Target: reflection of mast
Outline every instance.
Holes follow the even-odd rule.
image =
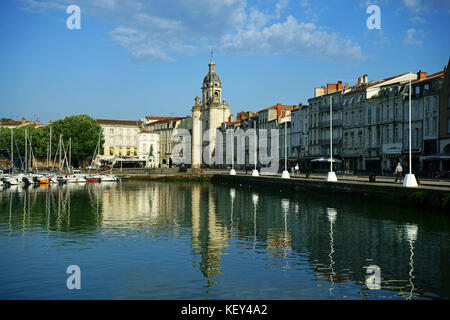
[[[231,215],[230,219],[231,223],[231,237],[233,233],[233,222],[234,206],[234,202],[236,194],[236,189],[232,188],[230,189],[231,207]]]
[[[252,199],[254,207],[254,222],[253,220],[254,228],[254,246],[253,248],[255,251],[256,247],[256,214],[259,197],[258,194],[254,193],[252,195]]]
[[[409,243],[410,247],[410,263],[409,282],[411,286],[411,290],[409,295],[406,300],[410,300],[412,297],[414,289],[413,279],[416,278],[413,276],[414,266],[414,259],[413,261],[414,253],[414,245],[416,238],[417,240],[418,226],[415,224],[407,224],[405,225],[406,233],[406,237]]]
[[[12,213],[12,192],[10,192],[9,207],[9,230],[11,233],[12,229],[11,223]]]
[[[288,266],[288,260],[286,260],[287,256],[287,249],[289,244],[289,240],[287,230],[287,215],[289,208],[289,200],[285,199],[282,199],[281,201],[281,205],[283,209],[284,213],[284,243],[283,250],[284,254],[283,256],[285,260],[286,264],[286,269]]]
[[[336,219],[337,214],[337,210],[333,208],[327,208],[328,219],[330,223],[330,255],[329,253],[330,260],[330,264],[331,274],[330,276],[331,286],[329,290],[331,296],[334,288],[334,284],[333,279],[335,275],[334,269],[334,265],[335,263],[333,259],[334,247],[334,241],[333,226]]]

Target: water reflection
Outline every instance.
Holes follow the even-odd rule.
[[[182,183],[130,183],[117,184],[95,184],[16,188],[9,188],[0,192],[0,237],[43,235],[47,242],[58,240],[55,245],[67,245],[75,238],[80,242],[96,239],[126,239],[135,238],[158,242],[175,240],[188,245],[191,264],[179,263],[178,269],[181,274],[191,269],[202,278],[203,284],[190,289],[203,288],[206,295],[221,298],[233,283],[235,290],[263,292],[262,283],[285,294],[284,298],[399,298],[406,299],[434,297],[448,298],[448,253],[449,235],[448,224],[422,220],[425,227],[403,220],[397,207],[374,214],[375,208],[358,205],[345,201],[311,197],[307,195],[282,196],[266,190],[257,190],[208,184]],[[369,290],[365,284],[367,264],[379,265],[383,277],[381,290]],[[180,255],[168,248],[164,254],[171,263],[177,264]],[[155,268],[157,260],[144,260]],[[280,297],[274,294],[262,297],[275,299]],[[240,277],[245,274],[254,282]],[[131,258],[127,263],[131,266],[133,262]],[[186,286],[194,284],[186,280]],[[301,291],[303,286],[310,291]],[[85,248],[93,248],[90,243]]]

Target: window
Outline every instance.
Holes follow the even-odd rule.
[[[394,103],[394,118],[395,116],[394,120],[398,120],[399,118],[399,110],[398,103]]]
[[[110,135],[114,135],[114,128],[110,128]]]
[[[416,96],[420,95],[420,88],[421,87],[417,86],[413,89],[416,91],[414,91]]]
[[[377,106],[376,113],[376,120],[378,124],[380,121],[380,106]]]
[[[399,138],[399,125],[395,125],[394,132],[394,142],[398,142]]]
[[[372,112],[371,114],[371,109],[369,109],[368,112],[368,124],[371,124],[372,120],[371,121],[372,116],[371,118]]]
[[[448,132],[450,135],[450,118],[448,118],[447,130],[447,134]]]

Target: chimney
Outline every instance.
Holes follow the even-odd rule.
[[[420,69],[419,72],[417,74],[417,79],[420,80],[426,78],[427,74],[426,72],[422,72]]]
[[[283,111],[282,113],[282,117],[283,119],[286,115],[286,111]]]
[[[363,81],[366,85],[368,82],[368,76],[366,73],[363,77]]]
[[[359,78],[358,76],[358,84],[361,84],[362,80],[362,79],[361,75]]]
[[[336,84],[327,84],[327,93],[330,94],[328,93],[333,93],[337,91],[337,89],[338,85]]]
[[[342,82],[343,81],[338,81],[338,91],[341,91],[343,89]]]
[[[234,115],[231,114],[229,117],[229,122],[234,122]]]
[[[344,89],[348,89],[349,86],[347,82],[346,84],[345,82]]]
[[[276,106],[277,112],[277,116],[280,116],[281,112],[281,105],[279,102]]]

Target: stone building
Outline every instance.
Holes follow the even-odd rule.
[[[309,106],[300,104],[298,109],[292,111],[291,114],[292,121],[291,130],[291,140],[292,156],[295,158],[301,158],[309,156],[308,147],[308,120]]]
[[[160,167],[171,167],[174,163],[174,158],[172,154],[173,147],[176,142],[173,141],[173,136],[179,133],[178,129],[182,129],[186,130],[190,132],[192,129],[192,117],[161,117],[162,119],[154,121],[149,121],[145,126],[145,130],[151,133],[159,135],[159,145],[157,157],[159,161]]]
[[[315,96],[308,100],[309,106],[308,117],[308,149],[310,157],[318,157],[325,156],[329,157],[330,153],[330,101],[332,101],[333,123],[333,157],[341,158],[342,154],[342,98],[341,98],[344,88],[341,81],[336,84],[327,84],[327,87],[315,88]]]
[[[103,128],[103,135],[105,140],[102,152],[100,152],[100,158],[101,162],[114,165],[117,161],[121,161],[123,163],[135,163],[143,162],[139,159],[138,150],[138,135],[141,130],[142,125],[142,121],[123,120],[96,119],[96,122]]]
[[[212,56],[209,65],[209,70],[204,78],[202,88],[202,98],[196,97],[195,104],[192,108],[192,167],[200,167],[203,162],[202,152],[205,147],[209,146],[209,156],[213,160],[216,156],[216,129],[221,129],[222,123],[230,121],[230,107],[222,97],[222,84],[220,79],[215,70],[215,65]]]

